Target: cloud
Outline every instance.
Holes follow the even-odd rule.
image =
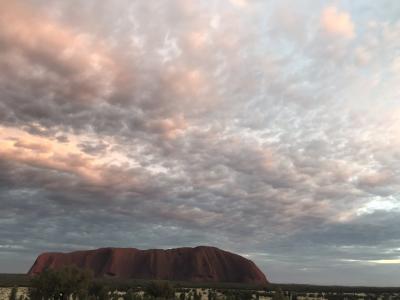
[[[12,137],[18,140],[16,141],[5,139],[5,135],[7,135],[7,130],[3,130],[5,134],[1,136],[4,140],[1,143],[1,154],[4,159],[42,168],[46,169],[55,170],[62,172],[66,172],[80,176],[85,179],[95,182],[99,181],[98,172],[95,171],[95,165],[89,156],[85,156],[75,150],[71,144],[69,145],[69,149],[64,145],[61,146],[57,143],[43,138],[39,138],[22,133],[20,137]]]
[[[328,5],[319,16],[320,7],[305,1],[290,7],[296,18],[290,19],[285,9],[289,4],[252,1],[227,5],[227,0],[211,3],[180,1],[143,3],[127,1],[116,3],[45,1],[32,3],[1,3],[1,19],[9,25],[0,28],[0,202],[0,252],[9,258],[16,257],[9,250],[29,258],[14,267],[0,260],[11,271],[25,271],[38,252],[83,249],[103,246],[170,247],[210,244],[247,255],[261,265],[273,281],[319,281],[322,273],[329,273],[329,283],[355,283],[355,274],[364,267],[355,261],[396,260],[396,244],[399,240],[396,202],[399,185],[399,128],[397,102],[397,76],[393,69],[397,53],[396,24],[377,21],[373,27],[365,26],[369,21],[352,3],[341,10]],[[384,263],[371,273],[383,274]],[[356,32],[355,26],[369,30]]]
[[[234,6],[243,7],[247,5],[248,4],[247,0],[230,0],[230,1]]]
[[[110,73],[110,77],[115,70],[115,63],[106,52],[105,45],[98,41],[93,41],[90,36],[80,32],[76,32],[68,27],[39,13],[35,13],[33,9],[18,2],[14,3],[2,3],[2,28],[0,34],[3,46],[3,51],[9,51],[12,59],[19,60],[23,63],[25,59],[37,63],[37,67],[42,66],[46,68],[50,71],[62,76],[68,75],[75,78],[74,87],[80,89],[82,93],[82,101],[88,100],[90,91],[86,88],[85,84],[81,85],[78,81],[87,82],[89,77],[94,77],[101,72],[105,78],[105,73]],[[107,82],[96,82],[96,88],[100,89],[103,85],[107,85]],[[40,68],[32,79],[40,79],[41,75]]]
[[[353,23],[350,15],[346,12],[339,11],[335,6],[327,6],[322,12],[321,18],[320,20],[322,29],[328,34],[331,35],[341,37],[348,39],[354,38],[355,34],[355,27]]]

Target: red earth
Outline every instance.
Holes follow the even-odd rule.
[[[78,267],[92,270],[96,277],[110,277],[144,279],[151,279],[200,282],[228,282],[262,284],[268,283],[265,275],[253,262],[239,255],[213,247],[200,246],[193,248],[188,247],[164,250],[158,249],[141,250],[134,248],[102,248],[94,250],[80,251],[68,253],[43,253],[38,257],[28,273],[32,275],[40,273],[47,268],[58,269],[67,265],[74,265]]]

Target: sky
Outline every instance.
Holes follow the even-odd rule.
[[[102,247],[171,248],[187,246],[210,245],[240,254],[254,261],[272,282],[359,285],[400,285],[400,2],[393,0],[311,1],[217,0],[97,1],[93,0],[15,1],[0,0],[0,273],[27,272],[38,254],[45,251],[69,251]]]

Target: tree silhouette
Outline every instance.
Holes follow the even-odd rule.
[[[38,275],[34,276],[31,280],[30,298],[33,300],[51,299],[58,300],[65,300],[72,296],[81,300],[87,299],[88,289],[91,281],[92,275],[89,271],[80,269],[74,266],[68,266],[58,270],[47,269]]]
[[[167,282],[163,282],[151,281],[147,286],[145,290],[145,294],[151,297],[158,299],[174,299],[175,297],[175,292],[173,287]]]

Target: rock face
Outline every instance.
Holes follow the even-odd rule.
[[[44,253],[39,256],[27,274],[37,274],[48,268],[57,269],[67,265],[74,265],[92,270],[96,277],[106,276],[111,277],[143,279],[152,279],[201,282],[234,282],[243,283],[264,284],[268,282],[265,276],[253,262],[241,256],[213,247],[200,246],[193,248],[180,248],[164,250],[158,249],[141,250],[133,248],[102,248],[95,250],[79,251],[68,253]]]

